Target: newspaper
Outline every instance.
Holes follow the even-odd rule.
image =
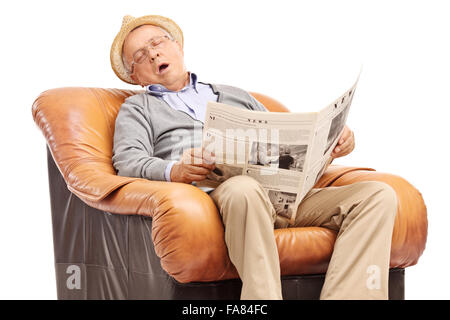
[[[197,186],[214,188],[229,178],[238,175],[247,175],[257,180],[266,191],[279,217],[293,224],[295,220],[298,206],[304,197],[313,187],[323,174],[331,159],[331,153],[336,145],[345,125],[358,80],[352,87],[337,99],[318,112],[273,112],[253,111],[215,102],[208,102],[203,133],[203,148],[215,156],[216,168],[203,181],[197,182]]]

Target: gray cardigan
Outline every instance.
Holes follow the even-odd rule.
[[[112,161],[118,175],[122,176],[137,177],[155,180],[165,181],[164,172],[167,165],[173,160],[180,160],[184,149],[201,147],[203,123],[195,119],[185,112],[173,109],[163,100],[146,93],[141,93],[127,98],[122,105],[116,118]],[[218,102],[252,110],[267,111],[267,109],[246,91],[232,86],[209,84],[218,96]]]

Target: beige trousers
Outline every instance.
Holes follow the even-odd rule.
[[[363,181],[344,186],[312,189],[305,197],[299,206],[295,223],[292,227],[319,226],[331,229],[338,233],[320,297],[322,299],[388,299],[388,284],[390,253],[393,227],[397,208],[396,192],[386,183],[374,181]],[[266,192],[256,180],[247,176],[235,176],[225,181],[210,194],[220,212],[225,228],[225,239],[230,259],[236,268],[243,284],[240,299],[282,299],[279,257],[274,235],[274,228],[288,227],[276,219],[275,210]]]

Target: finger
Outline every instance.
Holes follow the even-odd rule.
[[[349,138],[340,146],[341,150],[347,154],[351,152],[354,148],[355,144],[354,134],[352,131],[351,134]]]
[[[203,161],[200,160],[202,159],[196,158],[195,157],[196,161],[191,161],[187,163],[185,163],[186,165],[193,166],[200,168],[205,168],[209,170],[214,170],[215,166],[215,163],[210,163]]]
[[[186,150],[183,154],[183,160],[182,162],[187,165],[198,165],[202,163],[203,162],[202,153],[201,149],[196,148],[192,148],[188,150]]]
[[[203,149],[202,154],[204,162],[208,163],[210,164],[215,163],[215,156],[214,152],[209,150]]]
[[[193,148],[195,149],[191,149],[190,156],[190,164],[203,166],[202,165],[205,163],[210,165],[211,164],[215,163],[215,159],[211,152],[202,148]]]
[[[348,139],[344,144],[340,146],[335,148],[332,153],[332,157],[334,157],[335,158],[344,156],[348,154],[353,150],[354,146],[353,139]]]
[[[187,170],[188,174],[206,175],[207,175],[212,171],[207,168],[199,166],[192,165],[188,165],[190,166],[187,166]]]
[[[341,146],[337,146],[333,149],[333,153],[336,154],[340,154],[343,149]]]
[[[346,155],[350,153],[351,151],[351,146],[349,145],[348,147],[343,149],[339,152],[339,156],[341,157]]]
[[[337,158],[343,156],[344,151],[340,146],[336,146],[331,155],[332,157]]]
[[[190,165],[200,168],[204,168],[210,170],[214,170],[215,168],[215,163],[199,162],[195,163],[193,163]]]
[[[190,148],[189,160],[190,160],[189,164],[196,165],[200,164],[203,162],[202,149],[200,148],[192,148],[191,150]]]
[[[204,162],[204,163],[201,164],[197,167],[201,167],[206,169],[210,171],[214,170],[216,168],[215,163],[213,163],[209,164]]]
[[[331,157],[336,158],[340,157],[339,156],[339,152],[336,152],[334,149],[332,153],[331,152]]]
[[[336,149],[344,150],[351,146],[352,142],[352,138],[350,137],[347,139],[341,144]],[[340,151],[338,150],[337,150],[338,152]]]
[[[187,174],[186,177],[187,180],[192,182],[195,181],[202,181],[206,179],[206,175]]]
[[[352,131],[346,127],[344,127],[344,129],[339,139],[338,143],[339,145],[344,143],[351,135]]]

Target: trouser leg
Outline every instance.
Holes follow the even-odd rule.
[[[395,191],[388,185],[382,182],[370,181],[365,181],[344,186],[313,189],[305,196],[298,209],[295,223],[296,227],[311,226],[320,226],[335,230],[337,234],[335,245],[321,293],[321,299],[388,299],[388,284],[390,253],[393,227],[397,210],[397,200]]]
[[[220,212],[225,229],[225,239],[230,259],[236,268],[243,284],[241,294],[241,299],[282,299],[279,258],[274,235],[275,211],[265,191],[255,179],[247,176],[235,176],[225,181],[210,194]]]

